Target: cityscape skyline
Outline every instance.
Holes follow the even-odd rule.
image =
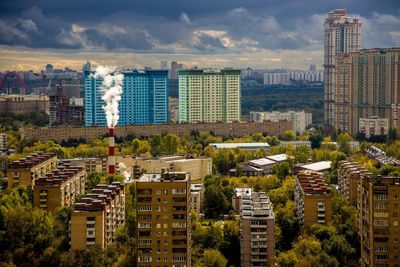
[[[376,3],[372,1],[360,3],[341,1],[319,3],[315,1],[307,1],[300,4],[295,1],[285,1],[271,5],[257,1],[242,3],[235,1],[222,1],[210,8],[206,1],[196,5],[179,1],[170,6],[167,2],[123,6],[119,3],[85,3],[84,7],[94,6],[89,12],[84,8],[75,13],[76,2],[72,1],[66,3],[38,2],[33,5],[29,2],[3,3],[0,13],[1,35],[0,39],[1,65],[0,70],[38,70],[48,63],[54,63],[54,67],[67,66],[77,69],[88,59],[94,64],[120,65],[128,68],[159,67],[160,61],[178,61],[189,67],[197,66],[202,67],[274,68],[289,67],[304,69],[312,63],[321,68],[323,61],[323,21],[327,12],[335,8],[347,8],[350,17],[358,17],[363,24],[362,31],[370,33],[364,36],[362,48],[385,47],[396,46],[400,41],[400,4],[392,0]]]

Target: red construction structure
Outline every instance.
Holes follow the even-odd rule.
[[[0,93],[4,93],[4,87],[7,79],[10,78],[16,78],[20,90],[20,94],[26,94],[26,91],[27,87],[25,83],[24,82],[15,71],[10,71],[12,72],[6,72],[3,76],[0,81]]]

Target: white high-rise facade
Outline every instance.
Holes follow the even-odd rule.
[[[347,14],[347,9],[336,9],[330,12],[329,12],[324,24],[324,122],[326,131],[331,131],[332,124],[334,126],[335,110],[336,84],[336,63],[335,56],[339,53],[348,53],[358,51],[361,46],[361,25],[357,18],[350,18]]]
[[[225,69],[221,70],[204,70],[194,69],[190,70],[179,70],[179,123],[214,122],[231,122],[240,121],[240,70]]]

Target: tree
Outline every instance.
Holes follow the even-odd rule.
[[[283,135],[283,139],[286,141],[291,141],[296,140],[296,133],[292,130],[286,130]]]
[[[205,216],[208,218],[219,218],[220,215],[225,213],[228,211],[230,204],[226,197],[222,191],[223,190],[221,186],[214,185],[210,185],[205,188],[204,197],[204,208]]]
[[[396,141],[398,138],[398,134],[397,129],[394,128],[390,128],[388,132],[388,138],[390,142]]]
[[[295,151],[294,156],[295,154],[295,160],[298,162],[303,163],[307,163],[310,157],[311,152],[309,148],[306,146],[300,146],[296,148]]]
[[[321,133],[319,132],[316,133],[311,135],[310,134],[309,140],[311,143],[311,148],[314,149],[320,148],[322,140],[323,140],[323,137]]]
[[[227,258],[229,267],[230,266],[240,266],[241,262],[240,255],[240,232],[239,225],[237,221],[227,221],[224,223],[223,236],[223,242],[220,250],[221,250],[222,254]]]
[[[176,153],[178,149],[179,143],[179,137],[174,134],[170,133],[169,133],[161,139],[160,144],[160,152],[167,155],[172,155]]]
[[[297,235],[300,228],[298,221],[295,214],[295,209],[294,202],[288,199],[284,207],[275,211],[276,218],[276,222],[281,229],[282,232],[281,239],[277,241],[277,248],[281,250],[286,250],[290,247],[292,242]]]
[[[340,151],[346,154],[349,154],[350,152],[350,147],[349,143],[351,140],[351,138],[349,134],[347,133],[342,133],[338,135],[337,140],[337,141],[339,148]]]
[[[228,261],[227,260],[218,250],[214,249],[208,249],[204,251],[204,257],[203,262],[204,260],[204,265],[202,266],[211,267],[224,267],[226,266]]]
[[[288,162],[282,162],[284,163],[277,164],[273,166],[272,171],[273,174],[277,175],[277,177],[281,180],[283,180],[288,174],[289,176],[290,171],[290,167]]]
[[[86,185],[86,189],[90,190],[95,187],[95,186],[101,182],[102,178],[102,174],[98,173],[91,173],[87,176]]]

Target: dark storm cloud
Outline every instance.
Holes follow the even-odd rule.
[[[161,52],[179,52],[218,53],[251,51],[257,49],[275,49],[301,50],[322,49],[323,31],[322,23],[327,12],[334,8],[347,7],[350,14],[359,16],[363,24],[363,47],[382,46],[394,46],[400,44],[400,5],[398,0],[358,0],[352,1],[344,0],[328,1],[306,0],[301,1],[251,0],[246,1],[232,0],[208,0],[198,1],[176,0],[142,1],[75,0],[63,1],[37,0],[33,6],[32,1],[20,1],[2,2],[0,8],[0,45],[17,45],[35,48],[54,48],[114,50],[125,49],[136,51]]]

